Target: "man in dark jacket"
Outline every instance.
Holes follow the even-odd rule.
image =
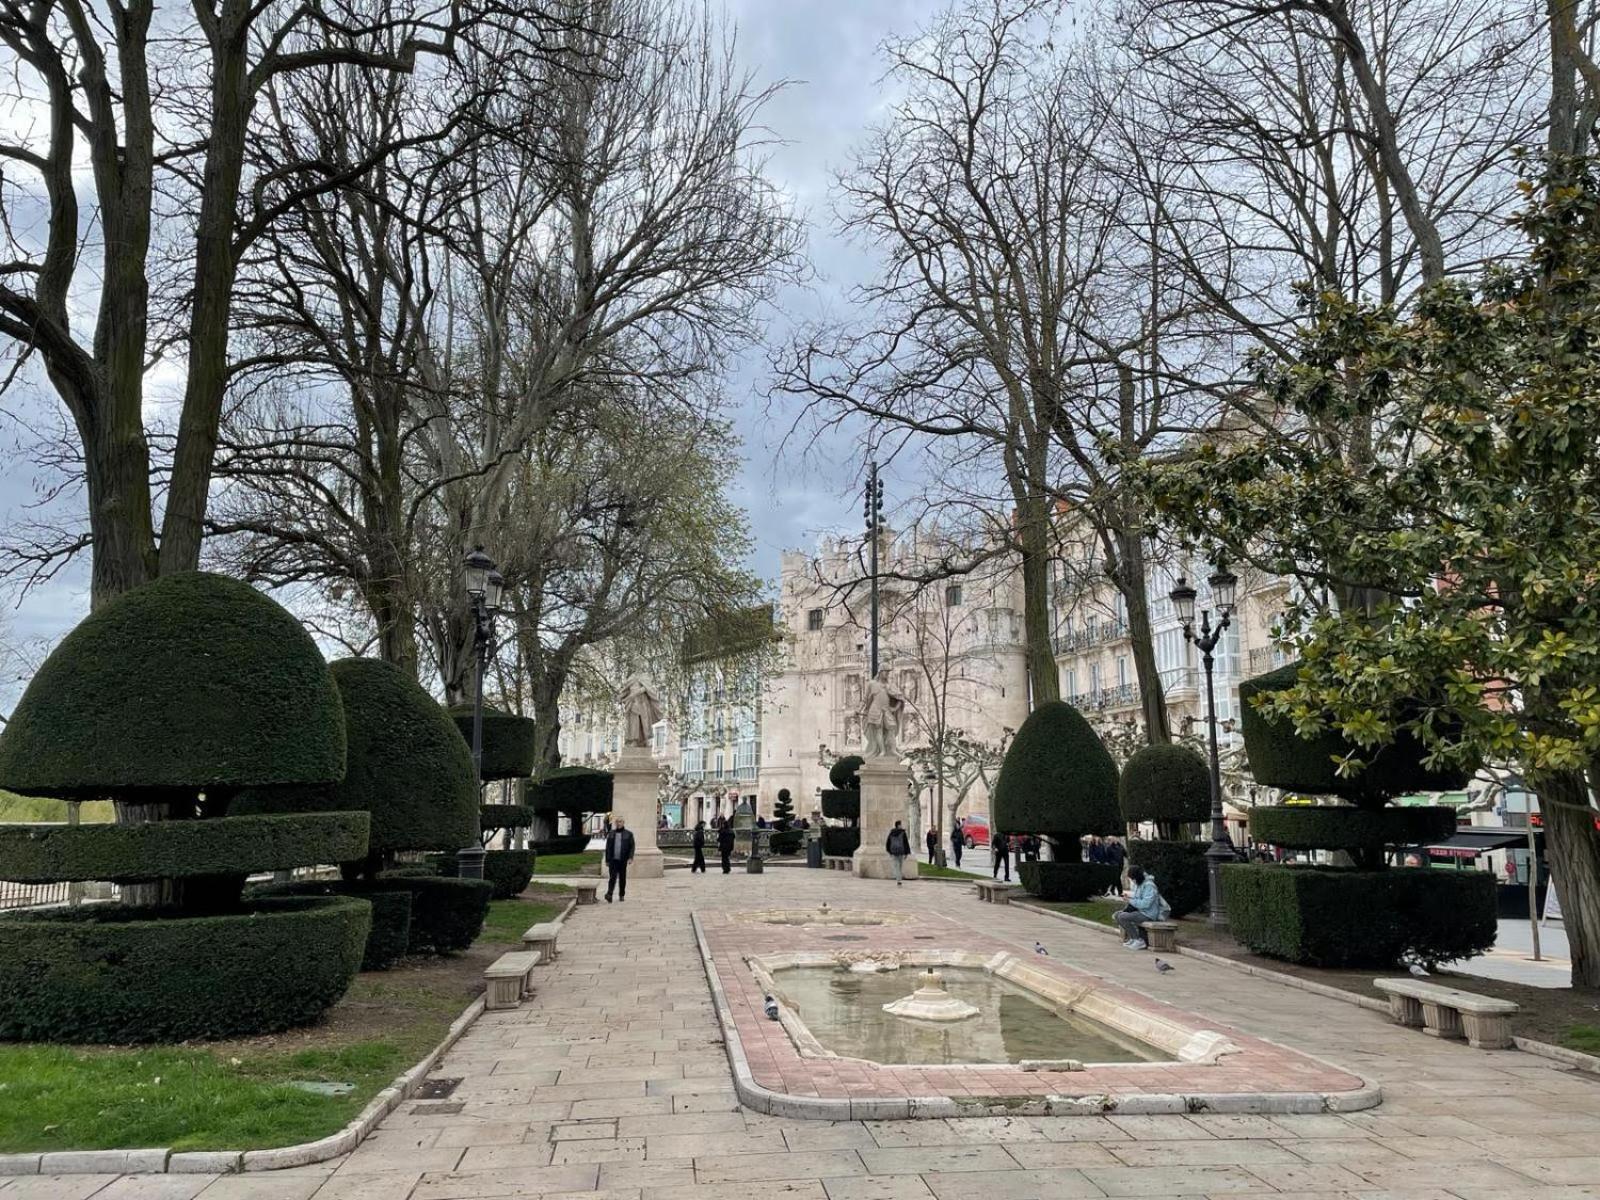
[[[955,867],[960,868],[964,846],[965,834],[963,825],[959,818],[953,824],[950,835],[952,854]]]
[[[604,858],[608,872],[608,884],[605,896],[606,902],[611,902],[615,889],[618,901],[625,901],[627,867],[635,852],[635,841],[633,833],[625,827],[625,823],[620,817],[613,821],[612,829],[605,841]]]
[[[1003,866],[1005,881],[1009,882],[1011,878],[1011,865],[1010,844],[1006,834],[994,830],[991,837],[992,857],[993,866],[992,877],[999,878]]]
[[[936,859],[939,846],[939,837],[937,831],[930,826],[925,838],[928,857],[928,864],[931,866],[936,864]]]
[[[698,872],[705,873],[707,869],[704,853],[706,842],[705,824],[703,820],[696,823],[692,836],[692,844],[694,855],[690,873]]]
[[[909,836],[898,819],[886,837],[885,849],[891,858],[897,886],[903,885],[903,871],[905,859],[911,854],[912,849]]]
[[[731,873],[731,857],[735,844],[735,832],[731,821],[725,820],[718,831],[717,844],[721,859],[722,873],[727,874]]]

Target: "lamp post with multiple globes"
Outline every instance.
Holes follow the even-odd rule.
[[[479,544],[463,560],[463,580],[474,621],[475,674],[471,749],[475,775],[481,789],[483,746],[483,690],[489,652],[493,645],[495,617],[501,608],[504,582],[494,563]],[[473,845],[461,849],[457,856],[459,877],[482,879],[486,849],[475,841]]]

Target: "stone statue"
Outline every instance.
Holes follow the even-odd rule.
[[[626,680],[618,695],[624,724],[623,746],[649,747],[654,725],[662,719],[662,709],[659,698],[646,678],[636,675]]]
[[[890,685],[888,669],[880,669],[877,675],[865,686],[861,711],[865,742],[864,756],[870,758],[899,756],[897,744],[906,703],[905,698]]]

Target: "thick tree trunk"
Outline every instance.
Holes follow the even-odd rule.
[[[565,682],[565,672],[547,670],[536,673],[529,667],[530,689],[535,727],[536,772],[561,766],[559,743],[561,728],[559,701]]]
[[[156,577],[158,566],[151,506],[149,451],[142,423],[142,390],[136,384],[131,393],[107,397],[105,418],[85,438],[85,476],[93,554],[91,578],[91,607],[96,607]]]
[[[1163,686],[1155,655],[1147,589],[1146,565],[1143,542],[1137,532],[1118,531],[1114,536],[1117,553],[1114,581],[1126,604],[1129,635],[1148,742],[1152,744],[1171,742],[1171,733]]]
[[[1019,507],[1019,526],[1018,535],[1023,587],[1023,619],[1026,662],[1031,689],[1031,708],[1060,697],[1059,676],[1051,639],[1048,560],[1049,556],[1048,508],[1041,499],[1032,498]]]
[[[1554,772],[1529,777],[1540,799],[1545,832],[1547,858],[1560,905],[1571,954],[1571,975],[1574,988],[1600,989],[1600,850],[1600,833],[1595,828],[1596,811],[1590,806],[1585,776],[1575,772]]]

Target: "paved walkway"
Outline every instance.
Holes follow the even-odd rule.
[[[0,1200],[191,1200],[471,1200],[520,1197],[583,1200],[1065,1200],[1077,1197],[1290,1196],[1308,1200],[1563,1200],[1600,1196],[1600,1080],[1519,1052],[1481,1052],[1395,1027],[1369,1011],[1186,958],[1162,976],[1147,955],[1122,951],[1114,939],[1040,914],[977,903],[965,886],[924,881],[901,887],[816,871],[772,869],[762,876],[670,873],[665,881],[636,881],[626,904],[580,909],[564,937],[561,961],[543,972],[538,998],[514,1012],[487,1015],[462,1039],[438,1073],[463,1079],[450,1101],[406,1103],[361,1149],[342,1161],[286,1172],[225,1177],[17,1178],[0,1187]],[[1172,1003],[1316,1053],[1381,1081],[1387,1098],[1381,1108],[1343,1116],[998,1117],[906,1122],[810,1122],[743,1113],[735,1102],[689,920],[689,910],[816,903],[932,909],[1023,943],[1042,942],[1051,954]]]

